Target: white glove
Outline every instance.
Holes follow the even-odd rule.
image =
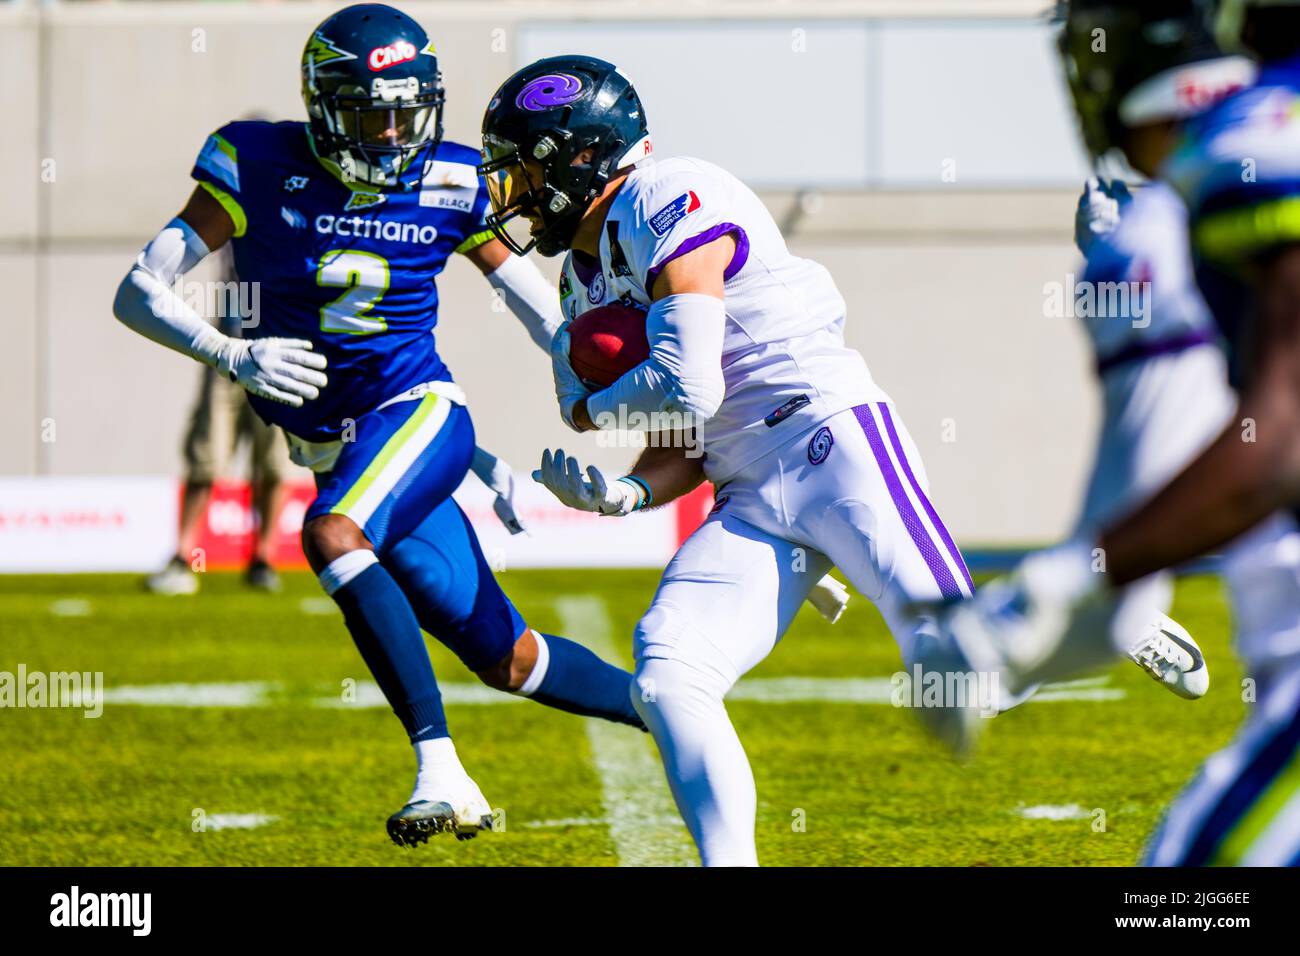
[[[218,348],[216,366],[219,371],[254,395],[300,408],[305,400],[315,399],[327,384],[327,377],[324,373],[327,363],[325,356],[312,352],[313,346],[309,340],[277,338],[246,339],[230,338]]]
[[[588,466],[586,473],[589,479],[584,479],[582,469],[576,458],[566,457],[560,448],[553,454],[548,450],[544,451],[540,469],[532,473],[533,479],[546,487],[566,506],[579,510],[593,512],[608,516],[621,516],[629,514],[641,504],[642,494],[635,484],[625,479],[620,479],[610,485],[596,466]]]
[[[566,324],[557,330],[551,342],[551,355],[556,394],[562,419],[572,430],[579,431],[573,420],[574,409],[578,401],[588,395],[590,391],[572,368],[569,357],[570,338]]]
[[[507,463],[481,448],[476,447],[470,468],[484,484],[496,494],[493,504],[493,511],[512,536],[526,531],[516,514],[513,505],[513,499],[516,489],[513,471]]]
[[[828,573],[816,584],[806,599],[829,623],[834,624],[842,614],[850,598],[848,588]]]
[[[1082,254],[1087,258],[1095,240],[1112,232],[1118,224],[1123,210],[1133,198],[1124,180],[1113,179],[1108,183],[1094,176],[1086,182],[1076,210],[1075,237],[1076,244]]]

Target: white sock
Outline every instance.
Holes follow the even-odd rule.
[[[724,688],[714,687],[701,671],[676,661],[651,659],[640,662],[635,676],[639,691],[633,702],[658,744],[675,801],[696,843],[704,866],[758,866],[755,843],[756,789],[748,759],[723,705]]]
[[[431,740],[421,740],[413,744],[417,760],[417,777],[414,789],[408,803],[436,798],[439,782],[446,783],[449,779],[457,781],[468,776],[460,762],[450,736]]]
[[[541,685],[549,668],[549,648],[544,638],[540,633],[532,631],[537,647],[537,657],[533,669],[520,688],[514,693],[520,696],[531,697]]]
[[[327,595],[331,596],[372,565],[379,562],[373,550],[357,549],[342,555],[329,564],[317,577]]]

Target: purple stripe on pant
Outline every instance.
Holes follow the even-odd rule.
[[[879,403],[879,408],[895,454],[915,494],[940,537],[953,563],[960,571],[969,590],[973,593],[974,589],[971,577],[958,548],[914,475],[903,449],[890,413],[886,403]]]
[[[912,504],[891,459],[869,405],[854,407],[853,411],[864,432],[885,482],[891,498],[910,536],[924,559],[944,598],[958,598],[963,596],[963,592],[939,549],[930,536]],[[910,477],[911,471],[895,440],[895,451]],[[925,504],[937,528],[942,527],[935,518],[926,497],[917,495]],[[893,436],[893,425],[881,402],[883,417]],[[919,491],[913,478],[913,488]]]

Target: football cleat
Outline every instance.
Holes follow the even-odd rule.
[[[977,629],[982,625],[974,617],[974,608],[967,604],[953,607],[942,619],[940,637],[923,637],[915,643],[911,679],[922,682],[923,687],[937,680],[939,687],[950,687],[965,676],[978,673],[954,632],[973,627]],[[991,714],[981,712],[980,701],[969,697],[950,698],[945,691],[937,702],[925,700],[913,709],[925,729],[956,756],[964,758],[972,754]]]
[[[1153,679],[1178,696],[1187,699],[1196,699],[1205,695],[1209,685],[1209,674],[1201,650],[1186,629],[1166,615],[1161,614],[1152,624],[1140,642],[1127,651],[1127,656]]]
[[[412,847],[425,843],[431,835],[447,832],[454,833],[458,840],[472,839],[479,831],[492,829],[493,819],[492,810],[475,783],[466,776],[459,786],[439,788],[446,799],[433,799],[413,800],[391,816],[387,822],[387,833],[397,846]]]
[[[262,560],[254,559],[248,566],[245,573],[245,581],[249,587],[269,593],[278,593],[282,587],[280,578],[273,566]]]
[[[163,569],[145,579],[145,588],[152,593],[163,595],[193,595],[199,591],[199,580],[197,575],[180,556],[174,556]]]

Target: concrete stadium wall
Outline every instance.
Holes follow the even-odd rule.
[[[127,332],[109,314],[113,291],[142,242],[177,211],[192,186],[187,172],[208,131],[253,109],[285,117],[301,116],[296,60],[308,31],[336,5],[143,3],[0,7],[0,84],[29,94],[8,98],[0,171],[10,188],[0,193],[0,280],[7,291],[5,375],[0,378],[0,475],[175,474],[179,469],[179,439],[198,378],[192,365]],[[1082,337],[1067,321],[1043,317],[1043,285],[1064,280],[1076,260],[1069,240],[1075,193],[1063,183],[1019,190],[939,183],[930,188],[846,189],[800,195],[792,186],[762,192],[796,251],[828,266],[849,303],[848,334],[897,403],[924,454],[935,497],[956,536],[971,546],[1024,543],[1059,536],[1072,522],[1096,418]],[[632,6],[518,2],[402,4],[435,35],[449,92],[447,136],[474,143],[482,104],[516,63],[518,39],[530,24],[587,23],[609,17],[794,18],[991,16],[1029,19],[1042,1],[760,3],[654,3]],[[548,366],[509,316],[494,312],[487,286],[467,263],[453,263],[441,282],[440,346],[472,402],[482,443],[521,468],[532,467],[542,446],[561,444],[617,469],[634,454],[569,434],[554,414]],[[790,150],[791,169],[799,169],[807,144],[783,142],[776,116],[773,129],[736,131],[763,139],[755,148]],[[1067,127],[1055,116],[1051,136]]]

